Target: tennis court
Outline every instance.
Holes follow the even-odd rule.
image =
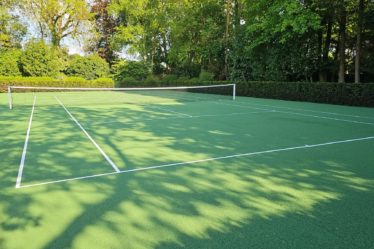
[[[234,101],[231,94],[191,91],[150,90],[144,91],[13,92],[13,109],[9,111],[7,94],[0,94],[0,155],[1,159],[0,226],[0,248],[55,248],[374,248],[374,215],[374,109],[238,97]]]

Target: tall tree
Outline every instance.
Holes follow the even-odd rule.
[[[95,0],[92,5],[91,12],[94,14],[95,28],[97,35],[97,39],[93,42],[95,43],[90,46],[89,50],[95,51],[104,59],[109,63],[113,62],[115,58],[115,54],[113,49],[112,42],[115,33],[115,29],[119,24],[118,18],[116,19],[109,11],[110,0]]]
[[[0,4],[0,48],[21,47],[21,42],[25,35],[27,31],[26,26],[21,23],[20,18],[17,14],[11,11],[15,5],[15,1],[6,0],[8,1],[1,1]]]
[[[88,8],[88,3],[84,0],[25,0],[24,10],[33,20],[37,22],[42,38],[48,36],[54,46],[61,46],[61,40],[68,36],[75,37],[84,32],[83,27],[85,22],[90,20],[92,16]]]
[[[339,52],[338,57],[339,61],[338,82],[340,83],[344,83],[345,81],[345,63],[346,55],[345,57],[346,49],[346,34],[347,16],[345,0],[340,0],[339,15]]]
[[[358,0],[357,16],[356,41],[356,47],[355,66],[355,83],[359,83],[360,81],[360,69],[361,53],[362,39],[363,19],[365,5],[365,1],[363,0]]]

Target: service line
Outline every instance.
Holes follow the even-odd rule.
[[[158,165],[147,167],[124,170],[117,172],[113,172],[94,175],[85,176],[66,179],[59,180],[40,183],[24,185],[20,188],[27,188],[45,185],[74,181],[93,178],[118,174],[144,171],[164,168],[171,167],[191,165],[205,162],[222,160],[227,159],[234,158],[238,158],[272,153],[289,151],[296,150],[307,149],[325,146],[330,146],[332,145],[349,143],[362,141],[373,140],[374,136],[370,136],[368,137],[357,138],[349,139],[345,140],[333,141],[322,143],[306,145],[302,145],[293,147],[280,148],[276,149],[253,152],[223,156],[190,161],[181,162],[166,164]]]

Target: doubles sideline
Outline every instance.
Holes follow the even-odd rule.
[[[30,135],[33,118],[35,107],[37,97],[34,94],[34,98],[31,112],[29,122],[25,140],[22,154],[20,164],[18,173],[16,181],[16,188],[20,188],[22,179],[23,171],[24,168],[26,155],[27,151],[28,143]]]
[[[294,115],[307,117],[311,117],[315,118],[332,120],[337,121],[348,122],[352,123],[370,125],[374,125],[374,123],[357,121],[353,120],[344,119],[336,118],[321,116],[314,115],[308,114],[296,113],[298,112],[282,111],[278,110],[261,108],[249,106],[247,105],[231,104],[220,102],[212,102],[219,105],[221,105],[232,106],[237,107],[253,109],[258,110],[267,111],[271,111],[277,113],[281,113]]]
[[[339,113],[331,112],[319,111],[307,109],[297,108],[285,107],[268,105],[251,103],[251,105],[267,107],[274,108],[291,110],[300,111],[310,112],[324,114],[339,116],[347,117],[360,118],[369,119],[373,119],[374,121],[374,117],[367,116],[353,115]],[[238,101],[238,102],[242,103],[246,103],[244,102]]]
[[[205,162],[222,160],[227,159],[234,158],[238,158],[272,153],[289,151],[305,149],[342,144],[362,141],[369,140],[373,140],[374,136],[370,136],[368,137],[356,138],[352,139],[335,141],[328,142],[308,145],[303,145],[292,147],[281,148],[269,150],[260,151],[256,152],[251,152],[240,154],[229,155],[209,158],[197,160],[173,163],[146,167],[119,171],[120,172],[114,172],[99,174],[92,175],[59,180],[52,181],[41,183],[25,185],[19,188],[27,188],[45,185],[74,181],[99,177],[112,175],[116,174],[120,174],[158,169],[171,167],[191,165]]]

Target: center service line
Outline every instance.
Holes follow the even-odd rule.
[[[107,161],[117,173],[120,172],[120,171],[113,161],[107,155],[101,148],[88,133],[78,121],[70,112],[60,100],[55,96],[55,98],[63,108],[68,114],[71,118],[80,128],[100,152]]]

